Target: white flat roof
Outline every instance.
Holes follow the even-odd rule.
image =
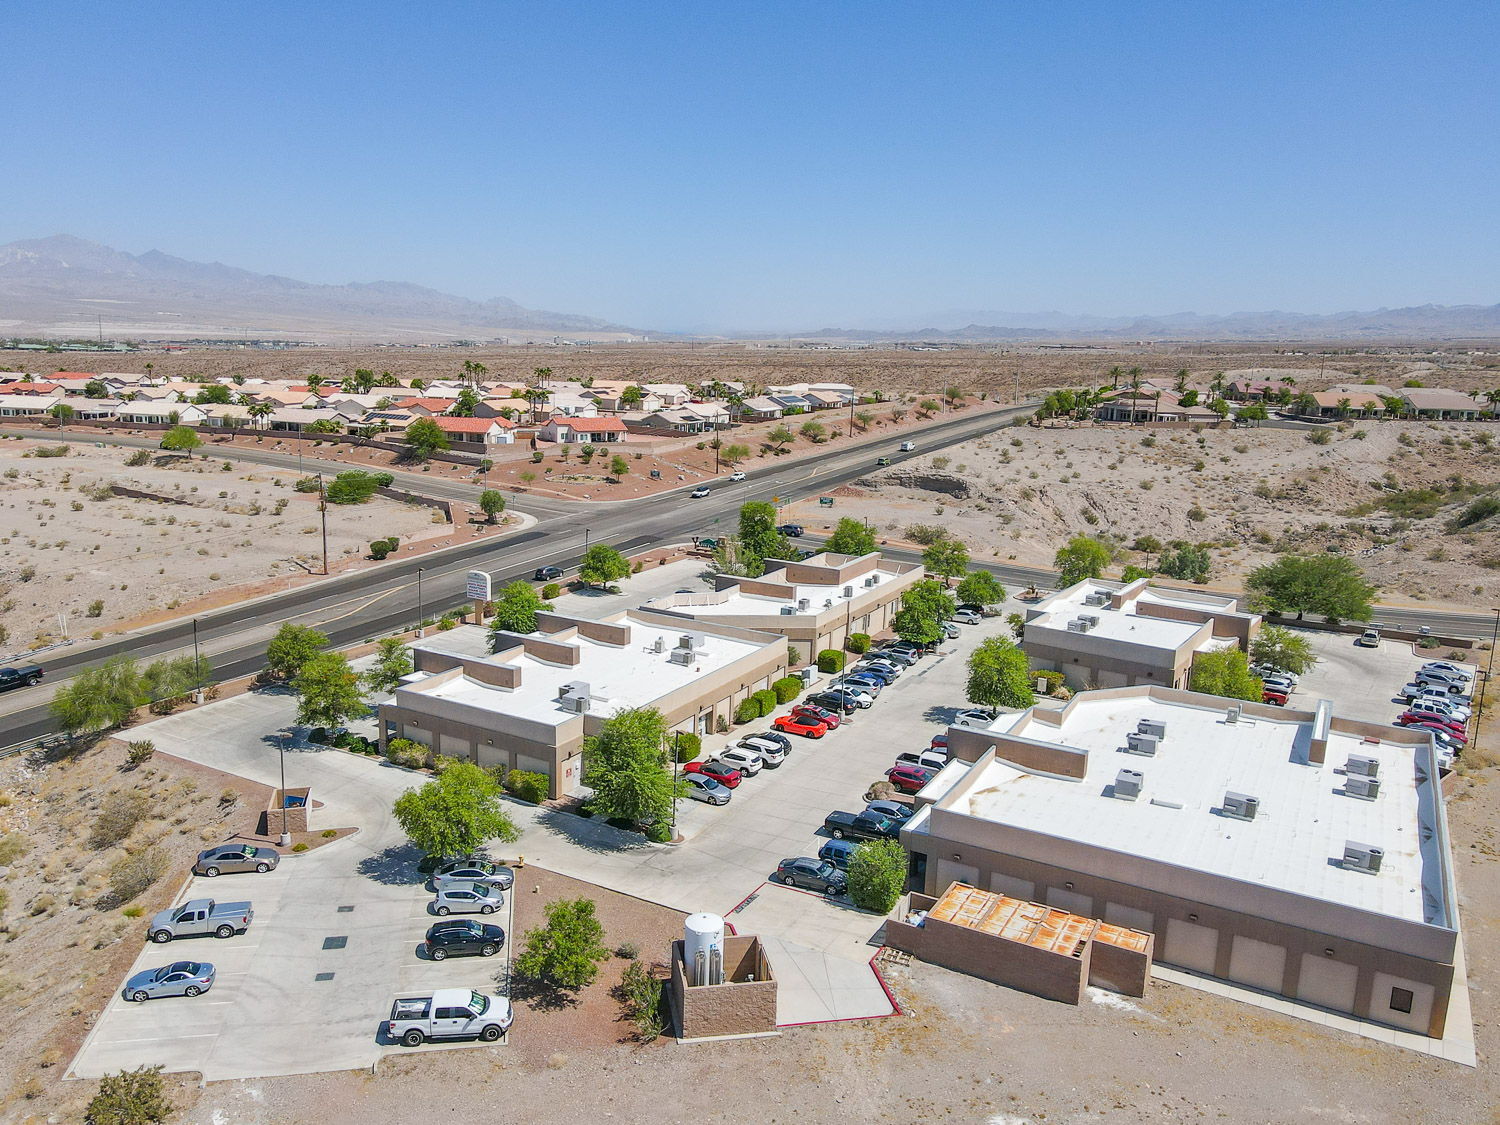
[[[1130,697],[1077,698],[1060,728],[1030,720],[1030,712],[999,716],[990,730],[1089,751],[1086,775],[1080,780],[1035,774],[996,759],[963,787],[951,810],[1052,836],[1416,922],[1446,917],[1441,870],[1423,855],[1422,795],[1441,801],[1431,790],[1438,780],[1420,775],[1414,747],[1392,742],[1368,743],[1353,734],[1330,730],[1324,765],[1304,765],[1314,722],[1249,716],[1229,725],[1224,708],[1154,699],[1144,692]],[[1377,759],[1380,793],[1373,802],[1345,796],[1343,767],[1352,753]],[[1165,721],[1167,731],[1154,757],[1124,753],[1126,737],[1142,718]],[[1348,841],[1384,848],[1383,866],[1376,876],[1348,870],[1338,864]],[[1216,813],[1230,791],[1257,798],[1260,811],[1250,822]],[[1140,794],[1133,802],[1109,796],[1120,769],[1133,769],[1144,775]]]
[[[1143,589],[1121,609],[1087,604],[1085,598],[1094,593],[1113,595],[1119,591],[1119,585],[1085,581],[1052,595],[1037,608],[1041,611],[1026,624],[1028,629],[1054,630],[1067,633],[1067,623],[1082,615],[1098,617],[1098,623],[1086,635],[1141,645],[1166,651],[1175,651],[1202,628],[1202,624],[1139,614],[1134,609],[1140,603],[1186,608],[1208,613],[1235,613],[1235,601],[1221,596],[1190,593],[1150,587]],[[1204,644],[1201,649],[1220,647],[1215,644]]]
[[[876,586],[868,587],[863,584],[869,573],[859,574],[847,583],[833,584],[789,584],[794,591],[790,598],[744,592],[737,586],[718,592],[727,595],[726,600],[694,605],[687,596],[669,595],[650,603],[692,616],[756,616],[779,615],[784,607],[789,607],[798,615],[816,616],[828,609],[879,591],[882,584],[899,581],[904,575],[882,567],[873,572],[881,580]],[[807,599],[808,605],[805,610],[798,610],[800,599]],[[852,597],[845,598],[845,587],[852,587]],[[766,580],[775,581],[776,575],[774,571]]]
[[[577,646],[581,656],[578,664],[557,664],[524,653],[496,654],[491,662],[521,668],[520,686],[513,689],[486,684],[462,675],[429,690],[401,698],[402,705],[420,707],[419,699],[445,700],[483,710],[558,725],[577,716],[577,712],[562,707],[559,697],[562,686],[581,681],[590,685],[590,714],[608,716],[618,709],[644,706],[774,644],[785,644],[780,637],[768,642],[752,642],[700,632],[693,662],[677,664],[668,657],[685,630],[644,622],[629,614],[610,623],[631,626],[631,642],[623,647],[580,636],[569,638],[563,643]],[[657,636],[663,638],[663,652],[650,651]],[[431,676],[418,675],[408,686],[418,687]],[[546,634],[535,634],[542,639],[559,639]]]

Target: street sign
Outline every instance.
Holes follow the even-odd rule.
[[[491,593],[492,583],[490,574],[482,571],[471,571],[467,573],[466,588],[466,596],[469,601],[486,602],[491,601]]]

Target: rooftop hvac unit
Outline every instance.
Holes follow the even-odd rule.
[[[653,642],[651,652],[659,654],[665,652],[665,637],[658,635]]]
[[[879,583],[881,579],[879,574],[872,574],[869,580],[871,585],[875,585]]]
[[[1242,708],[1237,705],[1228,708],[1226,714],[1226,723],[1231,724],[1238,724],[1242,713]]]
[[[1374,778],[1378,775],[1379,763],[1377,759],[1368,755],[1350,754],[1345,767],[1346,775]]]
[[[1080,619],[1074,619],[1067,622],[1066,631],[1077,633],[1083,633],[1087,631],[1086,624]]]
[[[1349,774],[1345,779],[1344,794],[1350,797],[1366,800],[1374,800],[1378,795],[1380,784],[1378,779],[1372,777]]]
[[[669,655],[669,661],[677,665],[686,666],[691,665],[695,658],[693,652],[689,649],[680,648],[672,651]]]
[[[797,610],[800,612],[806,612],[810,607],[810,599],[806,598],[799,598],[797,602]]]
[[[867,588],[874,586],[876,582],[875,577],[871,576],[864,579],[863,586]]]
[[[1164,740],[1166,723],[1161,720],[1143,719],[1138,721],[1137,730],[1139,734],[1150,736],[1158,741]]]
[[[1120,769],[1114,783],[1113,795],[1117,798],[1133,800],[1140,795],[1144,775],[1139,771],[1128,769]]]
[[[1225,794],[1222,809],[1224,815],[1229,817],[1248,821],[1256,818],[1259,804],[1258,799],[1247,795],[1230,791]]]
[[[1380,870],[1384,853],[1382,848],[1346,840],[1342,864],[1345,869],[1370,874],[1377,874]]]
[[[1083,600],[1083,605],[1094,607],[1101,607],[1109,603],[1110,597],[1108,593],[1101,591],[1095,591],[1087,594]]]
[[[1084,623],[1087,628],[1091,629],[1099,626],[1100,618],[1096,615],[1080,615],[1079,620]]]
[[[790,605],[785,605],[779,608],[782,615],[796,615],[796,608]]]
[[[845,585],[843,588],[843,598],[852,598],[854,595],[854,587],[851,585]]]
[[[683,634],[678,637],[677,648],[687,650],[691,650],[694,646],[694,636],[691,634]]]
[[[1153,756],[1157,753],[1158,741],[1156,737],[1136,732],[1127,733],[1126,746],[1126,751],[1132,754],[1144,756]]]

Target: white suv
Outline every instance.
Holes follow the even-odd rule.
[[[740,770],[745,776],[755,776],[767,763],[759,751],[741,746],[732,746],[718,752],[713,759],[719,763]]]

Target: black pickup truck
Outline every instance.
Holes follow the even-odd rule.
[[[834,839],[899,839],[900,825],[886,817],[863,812],[858,814],[835,810],[826,817],[824,827]]]
[[[12,667],[0,668],[0,691],[26,686],[30,686],[40,682],[44,674],[43,668],[34,664],[28,664]]]

